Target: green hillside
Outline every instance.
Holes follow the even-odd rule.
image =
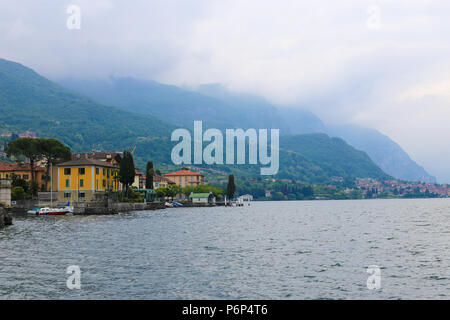
[[[137,114],[114,107],[110,107],[102,105],[85,96],[67,90],[39,75],[32,70],[16,63],[0,59],[0,132],[33,130],[43,137],[55,137],[70,146],[74,151],[89,150],[93,148],[120,150],[141,141],[155,143],[162,136],[169,137],[172,127],[151,116]]]
[[[159,168],[167,170],[176,169],[170,162],[170,155],[173,144],[170,140],[170,135],[174,127],[148,115],[139,114],[113,107],[103,105],[87,97],[63,88],[39,75],[32,70],[16,63],[0,59],[0,133],[9,132],[36,131],[40,137],[54,137],[65,143],[76,152],[89,151],[93,148],[119,151],[137,146],[135,158],[137,166],[143,171],[146,160],[152,160]],[[340,139],[330,138],[324,134],[308,134],[310,135],[281,136],[280,169],[276,178],[294,179],[312,183],[326,183],[336,175],[351,179],[357,177],[369,177],[380,178],[386,176],[370,159],[366,154],[353,148]],[[224,175],[234,173],[239,177],[255,177],[260,175],[259,165],[236,165],[234,166],[205,166],[205,169],[214,169],[222,171]],[[182,118],[189,114],[189,109],[173,116]],[[211,178],[219,176],[221,174],[211,174]]]
[[[353,178],[360,177],[370,177],[378,179],[382,179],[389,178],[370,158],[366,153],[355,149],[340,138],[331,138],[325,134],[311,134],[287,136],[280,137],[280,146],[284,149],[299,153],[320,167],[328,176],[335,177]]]

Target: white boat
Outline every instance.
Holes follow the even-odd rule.
[[[45,207],[43,208],[34,208],[28,211],[27,213],[37,215],[64,215],[70,213],[70,209],[67,207],[57,208],[53,208]]]
[[[167,208],[171,208],[175,206],[173,204],[169,202],[165,202],[166,209]]]
[[[29,210],[28,209],[27,214],[37,215],[37,214],[40,209],[41,208],[33,208]]]
[[[73,206],[68,206],[66,205],[56,208],[43,207],[43,208],[36,207],[27,211],[27,214],[36,215],[56,215],[73,214],[74,210]]]

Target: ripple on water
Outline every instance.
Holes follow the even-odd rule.
[[[250,207],[236,208],[182,208],[162,211],[140,212],[110,216],[90,216],[44,217],[16,216],[13,226],[0,231],[0,299],[76,299],[80,298],[115,299],[331,299],[421,299],[426,298],[447,299],[450,288],[450,252],[448,243],[450,228],[449,209],[450,199],[416,200],[267,202],[253,203]],[[82,272],[82,290],[67,290],[66,285],[66,268],[70,265],[79,265]],[[366,290],[367,266],[376,265],[381,268],[382,289],[374,291]]]

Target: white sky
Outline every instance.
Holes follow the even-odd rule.
[[[101,0],[38,1],[28,0],[14,1],[0,0],[0,57],[22,63],[50,78],[128,76],[151,79],[176,85],[193,86],[204,83],[221,82],[231,89],[259,94],[276,104],[307,107],[328,123],[355,123],[378,129],[400,144],[415,160],[441,181],[450,182],[450,150],[448,140],[450,131],[450,0],[384,0],[376,1],[356,0],[326,1],[274,0],[166,0],[162,1],[142,0],[125,1]],[[72,3],[81,8],[81,30],[70,30],[66,28],[67,8]]]

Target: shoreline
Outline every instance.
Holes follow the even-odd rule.
[[[3,227],[9,226],[13,224],[13,219],[12,217],[6,209],[2,207],[0,207],[0,229],[5,228]]]

